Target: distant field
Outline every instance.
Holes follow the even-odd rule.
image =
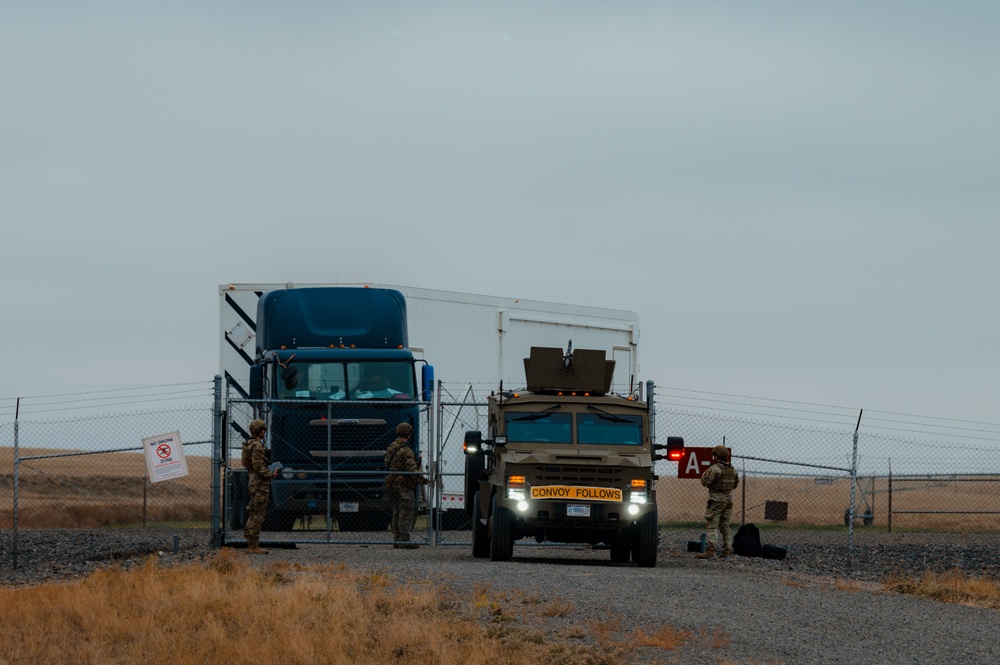
[[[144,514],[147,522],[209,520],[211,510],[211,459],[188,455],[189,476],[153,484],[144,481],[146,470],[143,456],[137,452],[73,455],[71,450],[20,449],[22,461],[19,488],[19,526],[26,528],[88,527],[143,523]],[[894,529],[1000,530],[1000,477],[991,482],[977,481],[936,480],[928,482],[895,481],[892,499]],[[850,499],[850,482],[844,478],[821,484],[808,478],[749,477],[735,493],[733,521],[795,525],[822,526],[843,526]],[[660,521],[667,522],[701,522],[708,493],[696,479],[662,478],[657,483]],[[860,480],[856,496],[856,511],[860,516],[871,506],[874,527],[886,528],[889,500],[887,480]],[[13,519],[13,448],[0,446],[0,528],[11,528]],[[766,502],[786,502],[788,519],[782,521],[765,519]],[[974,511],[980,514],[902,514],[897,511]],[[59,455],[49,459],[23,460],[36,455]]]
[[[208,520],[211,512],[211,460],[205,457],[186,456],[189,473],[187,477],[152,483],[147,482],[144,456],[137,452],[73,455],[75,451],[22,448],[18,490],[19,502],[18,526],[24,528],[93,527],[146,522]],[[0,446],[0,529],[13,527],[13,448]],[[53,458],[28,460],[24,458],[43,455],[57,455]]]
[[[894,528],[917,528],[959,530],[1000,530],[1000,478],[990,480],[963,481],[953,480],[909,481],[897,480],[893,483],[892,504]],[[746,522],[798,525],[844,525],[844,512],[850,505],[850,479],[837,479],[828,484],[819,484],[812,478],[761,478],[749,477],[734,493],[733,522],[740,522],[744,513]],[[708,492],[697,479],[660,478],[657,485],[661,521],[702,521]],[[885,528],[887,524],[889,501],[888,480],[861,478],[855,494],[855,511],[859,516],[872,508],[873,526]],[[766,502],[787,502],[787,519],[783,521],[765,519]],[[913,514],[900,511],[953,511],[979,514]],[[859,518],[854,524],[863,525]]]

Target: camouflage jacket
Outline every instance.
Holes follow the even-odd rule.
[[[384,458],[384,465],[389,471],[416,472],[420,470],[413,452],[406,438],[397,438],[386,450]],[[418,484],[424,484],[428,482],[426,478],[416,475],[401,475],[389,474],[386,478],[386,485],[412,489]]]
[[[723,462],[714,462],[704,473],[701,478],[701,484],[709,490],[709,500],[727,500],[731,497],[731,493],[739,484],[739,475],[731,464]]]
[[[247,470],[251,487],[263,484],[269,485],[272,473],[267,469],[270,462],[270,452],[264,446],[261,440],[255,436],[242,443],[242,464]]]

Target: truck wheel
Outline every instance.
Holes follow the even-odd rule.
[[[230,529],[236,531],[242,529],[246,524],[248,505],[248,500],[247,477],[245,473],[235,474],[229,475],[229,501]]]
[[[480,494],[477,490],[474,496],[472,519],[472,554],[474,558],[487,558],[490,554],[490,543],[487,525],[481,523],[479,507]]]
[[[630,557],[631,543],[628,541],[623,541],[621,542],[615,542],[610,545],[610,553],[611,561],[614,562],[621,563],[628,562]]]
[[[368,511],[370,512],[346,513],[340,513],[337,517],[338,526],[341,532],[352,532],[387,531],[389,526],[391,515],[383,511]]]
[[[636,523],[637,531],[632,544],[632,560],[640,567],[655,567],[657,558],[658,546],[658,520],[656,510],[641,517]]]
[[[274,507],[272,503],[269,501],[268,509],[266,513],[262,527],[262,531],[292,531],[297,517],[295,514]]]
[[[514,537],[514,517],[512,512],[506,508],[498,505],[494,496],[491,522],[490,545],[490,560],[495,561],[507,561],[512,557]]]

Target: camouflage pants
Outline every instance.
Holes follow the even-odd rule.
[[[706,526],[706,542],[708,547],[715,549],[721,533],[722,539],[722,550],[732,551],[732,536],[730,528],[730,521],[733,503],[731,497],[725,500],[708,500],[705,514]]]
[[[260,533],[262,528],[268,501],[269,489],[269,485],[265,484],[255,485],[249,488],[249,498],[247,520],[245,525],[244,534],[246,538],[259,538]]]
[[[413,488],[393,484],[390,488],[390,504],[392,511],[391,523],[390,523],[394,541],[406,542],[410,540],[410,529],[414,519],[415,499]]]

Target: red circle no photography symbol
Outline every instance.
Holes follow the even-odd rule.
[[[171,449],[169,445],[165,444],[160,444],[156,450],[158,457],[162,458],[166,458],[170,457],[171,453]]]

